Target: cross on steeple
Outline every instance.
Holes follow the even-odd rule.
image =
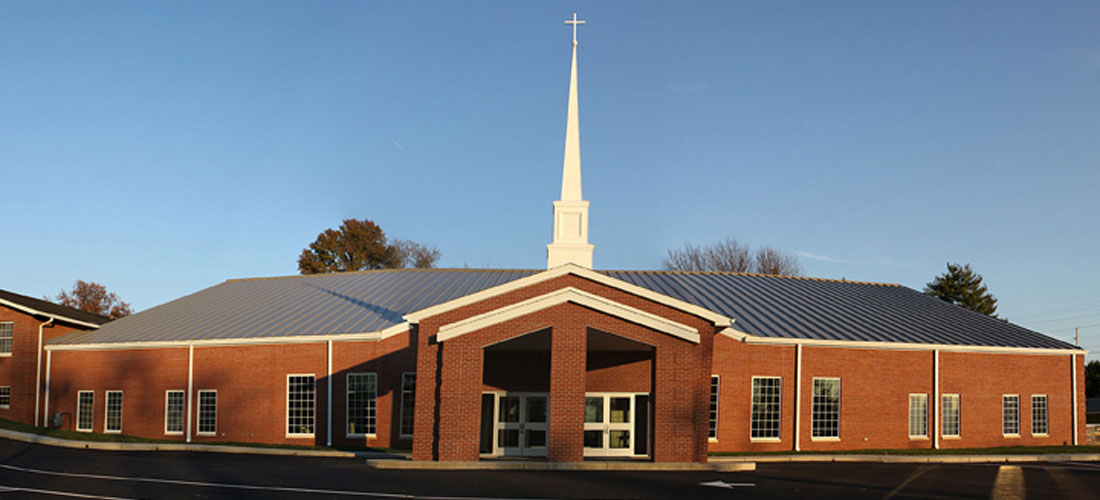
[[[576,11],[574,15],[572,20],[566,20],[564,24],[571,24],[573,27],[573,45],[577,45],[577,25],[581,25],[585,24],[585,20],[578,20]]]

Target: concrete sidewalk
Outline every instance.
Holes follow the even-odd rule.
[[[848,454],[819,454],[732,456],[711,456],[708,463],[776,463],[799,462],[857,462],[880,463],[1002,463],[1066,461],[1100,461],[1100,453],[1068,453],[1066,454],[1021,454],[917,455]]]
[[[182,443],[139,443],[84,441],[58,438],[3,429],[0,429],[0,438],[59,447],[113,451],[179,451],[202,452],[313,457],[384,459],[408,459],[408,455],[368,451],[352,452],[333,450],[319,450],[284,448],[268,448],[247,446],[213,445]]]

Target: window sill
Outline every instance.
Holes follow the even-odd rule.
[[[107,434],[119,434],[123,431],[119,430],[105,430],[104,433]]]
[[[962,436],[956,435],[946,435],[941,437],[944,440],[960,440]]]
[[[1003,438],[1008,438],[1017,439],[1021,437],[1020,434],[1003,434]]]
[[[0,409],[10,409],[10,405],[0,405]]]
[[[287,433],[285,437],[294,439],[299,438],[308,439],[315,438],[315,434],[291,434]]]
[[[0,353],[0,357],[12,357],[12,353]]]
[[[711,443],[716,443],[718,442],[718,438],[708,437],[708,442]]]
[[[89,433],[93,431],[92,429],[83,429],[77,428],[76,431],[79,432],[85,432]]]
[[[217,436],[217,432],[216,431],[214,432],[196,432],[196,436],[210,437],[211,436]]]
[[[839,442],[841,439],[838,437],[811,437],[811,441],[814,442]]]
[[[413,435],[408,435],[402,434],[398,436],[398,439],[413,439]]]
[[[910,435],[909,437],[910,441],[928,441],[929,437],[925,435],[923,436],[918,436]]]
[[[1048,433],[1044,433],[1034,434],[1033,432],[1032,437],[1046,438],[1050,437]]]
[[[167,431],[163,434],[173,436],[182,435],[184,434],[183,431],[170,431],[172,432]]]
[[[377,433],[359,433],[357,434],[345,434],[345,438],[362,438],[373,439],[377,438]]]
[[[750,438],[750,442],[755,443],[781,443],[781,438]]]

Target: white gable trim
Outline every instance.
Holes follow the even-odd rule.
[[[55,318],[69,323],[94,329],[98,329],[101,325],[77,320],[61,315],[41,311],[13,302],[0,298],[0,305],[6,306],[32,315],[37,315]]]
[[[947,352],[961,352],[1050,355],[1084,354],[1089,351],[1078,349],[1039,348],[1025,347],[969,345],[891,342],[881,341],[855,341],[777,337],[765,337],[748,334],[731,328],[726,328],[718,333],[747,344],[786,345],[800,345],[812,347],[822,347],[897,350],[939,350]]]
[[[717,326],[729,326],[733,320],[727,317],[699,306],[635,285],[610,277],[574,264],[567,264],[493,287],[440,304],[406,314],[403,318],[410,323],[417,323],[426,318],[542,282],[570,274],[602,284],[712,321]]]
[[[584,306],[695,343],[700,343],[700,332],[691,327],[572,287],[566,287],[561,289],[446,325],[440,326],[436,339],[441,342],[478,330],[557,305],[568,302]]]

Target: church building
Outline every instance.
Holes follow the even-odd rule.
[[[589,242],[589,202],[582,197],[577,68],[576,18],[574,14],[571,69],[561,195],[553,204],[552,236],[545,269],[406,269],[231,280],[95,328],[73,331],[46,339],[38,405],[13,419],[95,433],[115,433],[193,443],[232,442],[411,449],[413,460],[465,461],[522,455],[563,463],[608,457],[665,462],[707,462],[709,452],[749,452],[1075,445],[1084,430],[1084,354],[1078,347],[895,284],[736,273],[596,270],[593,266],[594,247]],[[35,353],[20,351],[0,360],[0,365],[26,362]]]

